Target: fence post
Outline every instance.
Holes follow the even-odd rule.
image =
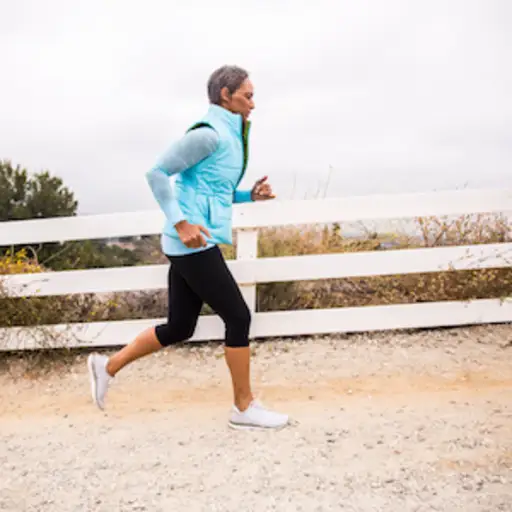
[[[258,229],[239,229],[237,232],[237,260],[254,260],[257,258],[258,244]],[[256,309],[256,284],[253,279],[251,283],[241,283],[240,288],[246,302],[251,312],[254,313]]]

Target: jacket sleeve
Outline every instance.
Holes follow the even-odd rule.
[[[251,202],[252,201],[251,194],[251,190],[235,190],[234,195],[234,202],[237,203]]]
[[[160,207],[169,221],[174,225],[185,219],[173,191],[170,178],[197,164],[215,151],[219,140],[217,134],[211,127],[200,127],[187,133],[179,140],[169,147],[146,174],[146,178],[153,194]]]

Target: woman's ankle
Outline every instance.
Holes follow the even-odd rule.
[[[248,408],[254,399],[253,395],[249,393],[249,395],[242,397],[236,397],[235,400],[235,405],[239,411],[243,412],[244,411]]]
[[[111,358],[109,358],[105,366],[105,369],[108,375],[113,379],[118,371],[114,366]]]

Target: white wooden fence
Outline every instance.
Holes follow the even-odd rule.
[[[512,243],[369,252],[262,258],[257,257],[258,227],[301,225],[376,219],[396,219],[416,217],[508,212],[512,211],[512,189],[437,192],[419,194],[387,195],[300,201],[277,201],[238,205],[234,209],[234,229],[238,231],[237,258],[227,263],[242,289],[247,302],[254,314],[251,335],[255,337],[306,335],[408,328],[512,322],[512,301],[497,299],[293,311],[255,312],[257,283],[278,282],[454,270],[509,267],[512,260]],[[0,223],[0,246],[155,234],[160,232],[164,220],[160,211],[151,211]],[[11,296],[42,296],[163,289],[166,285],[167,264],[146,266],[13,275],[4,277],[4,285]],[[29,349],[39,345],[41,336],[55,335],[56,342],[51,346],[109,346],[126,344],[143,329],[164,320],[164,318],[51,326],[43,328],[18,328],[0,329],[0,350]],[[192,340],[222,340],[224,328],[217,316],[203,316]]]

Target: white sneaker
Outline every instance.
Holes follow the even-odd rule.
[[[258,401],[253,401],[246,410],[242,412],[234,405],[229,420],[229,427],[236,429],[260,429],[264,430],[271,429],[280,429],[286,426],[289,420],[287,415],[274,412],[266,409]]]
[[[107,372],[106,367],[108,360],[107,356],[96,354],[90,354],[87,361],[91,385],[91,390],[93,401],[100,409],[104,410],[105,396],[112,378]]]

